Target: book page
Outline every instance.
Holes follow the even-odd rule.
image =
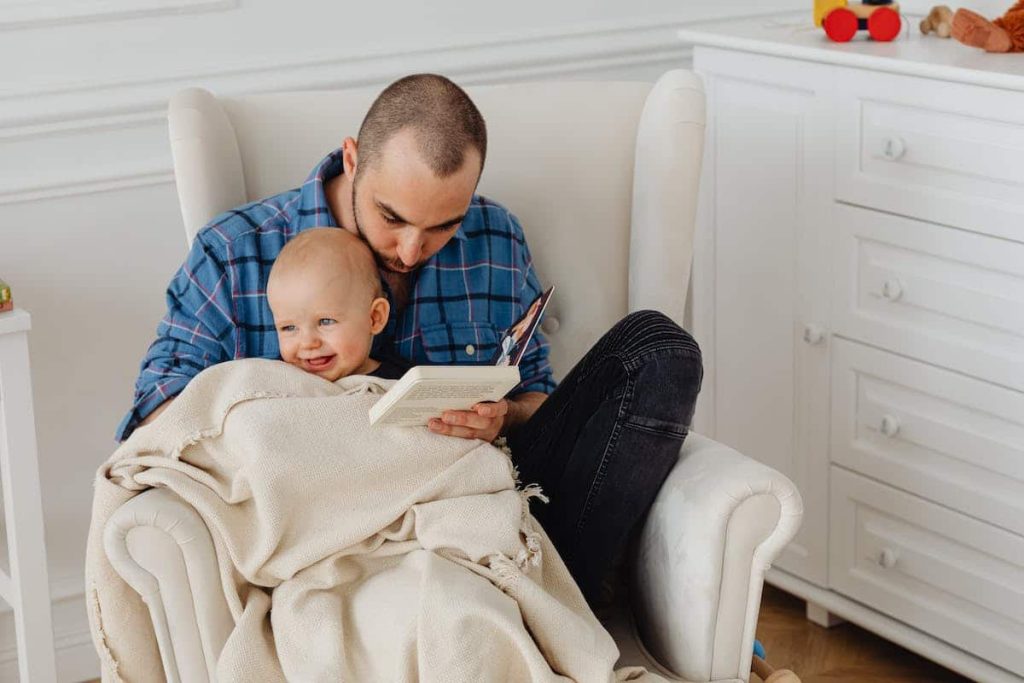
[[[384,424],[405,425],[424,425],[432,418],[439,417],[446,410],[470,410],[475,403],[500,400],[516,383],[516,378],[507,378],[503,380],[440,379],[420,380],[407,389],[397,401],[382,410],[379,417],[375,417],[371,408],[371,421]]]
[[[437,381],[422,381],[415,384],[401,400],[399,405],[406,406],[412,403],[429,401],[431,405],[437,406],[439,399],[454,399],[463,401],[469,399],[475,402],[484,401],[503,388],[503,384],[494,382],[480,383],[457,383]]]

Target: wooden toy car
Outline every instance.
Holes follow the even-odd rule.
[[[902,25],[898,5],[892,0],[867,0],[851,3],[846,0],[815,0],[814,9],[815,26],[823,27],[826,34],[831,40],[838,42],[849,42],[859,30],[867,30],[873,40],[886,42],[891,41],[899,35]]]

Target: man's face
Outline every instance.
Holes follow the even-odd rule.
[[[404,131],[397,134],[384,146],[373,167],[362,169],[353,185],[353,211],[357,230],[373,251],[382,268],[395,273],[408,273],[423,265],[453,237],[468,208],[479,178],[480,156],[474,148],[467,150],[462,168],[447,178],[438,178],[421,158],[412,131]]]

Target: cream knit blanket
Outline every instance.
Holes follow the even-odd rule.
[[[528,511],[528,497],[540,494],[534,489],[517,490],[514,470],[506,453],[486,443],[436,435],[423,428],[369,427],[367,411],[392,382],[353,376],[331,384],[278,361],[244,360],[220,364],[202,372],[156,422],[135,432],[98,471],[86,571],[92,636],[103,663],[104,681],[158,681],[159,658],[146,606],[108,564],[102,545],[103,525],[116,508],[148,487],[167,487],[195,508],[213,533],[224,594],[236,625],[216,663],[220,683],[289,681],[422,682],[541,681],[662,681],[660,677],[637,668],[612,670],[619,654],[615,644],[587,606],[561,559]]]

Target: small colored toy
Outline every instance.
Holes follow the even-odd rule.
[[[823,27],[827,37],[836,42],[849,42],[859,30],[867,30],[873,40],[885,42],[891,41],[899,35],[902,25],[898,5],[892,0],[867,0],[851,3],[846,0],[815,0],[814,9],[814,21],[816,26]]]
[[[13,309],[13,301],[10,288],[3,280],[0,280],[0,312],[9,311]]]
[[[761,678],[764,683],[801,683],[800,678],[794,673],[787,669],[773,669],[765,660],[767,656],[766,652],[763,646],[759,641],[755,639],[754,644],[754,653],[752,659],[752,672]]]
[[[941,5],[932,7],[929,13],[920,23],[920,27],[921,33],[927,35],[934,32],[937,37],[944,38],[951,38],[952,30],[953,11],[947,6]]]
[[[1004,53],[1009,52],[1024,52],[1024,0],[1019,0],[1003,16],[991,21],[972,11],[962,8],[957,10],[952,20],[952,36],[961,43],[990,52]]]

